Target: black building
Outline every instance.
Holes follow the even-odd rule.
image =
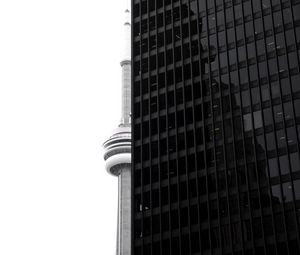
[[[242,254],[300,255],[300,162],[299,158],[300,136],[300,0],[132,0],[132,66],[133,188],[133,255]]]

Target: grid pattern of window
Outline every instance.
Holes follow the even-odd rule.
[[[133,255],[241,254],[289,255],[300,254],[300,60],[300,0],[132,0],[132,67],[133,187]]]

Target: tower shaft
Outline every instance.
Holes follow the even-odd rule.
[[[131,253],[131,195],[131,166],[132,165],[128,164],[123,167],[121,172],[118,178],[118,193],[119,191],[118,198],[118,219],[117,248],[117,255],[130,255]]]

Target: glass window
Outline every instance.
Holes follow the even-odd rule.
[[[240,72],[240,84],[243,84],[248,82],[248,73],[247,68],[243,68],[239,70]],[[250,100],[250,95],[248,90],[249,98]]]
[[[289,172],[289,161],[287,155],[284,155],[279,157],[280,169],[281,175],[288,174]]]
[[[286,38],[286,42],[288,48],[290,46],[294,44],[295,44],[294,31],[292,30],[288,30],[288,32],[287,30],[285,34]]]
[[[287,231],[291,231],[295,230],[295,229],[297,225],[296,221],[295,220],[295,215],[293,211],[291,212],[287,212],[285,216],[287,217],[285,217],[286,219],[286,225]],[[296,254],[295,252],[294,254]]]
[[[258,34],[263,32],[263,28],[262,24],[263,20],[261,18],[259,19],[255,19],[255,24],[254,22],[255,26],[255,34]]]
[[[270,189],[268,188],[262,188],[261,191],[261,203],[262,207],[269,207],[270,205]]]
[[[265,109],[263,110],[264,118],[264,122],[265,126],[270,125],[272,125],[273,120],[272,116],[272,112],[270,108]]]
[[[246,37],[253,36],[254,33],[253,28],[252,22],[247,22],[245,25],[246,33]]]
[[[286,24],[292,22],[292,14],[290,8],[286,8],[288,9],[284,9],[283,12],[284,23]]]
[[[258,57],[259,55],[263,55],[265,52],[265,47],[264,42],[263,40],[259,40],[257,41],[256,42],[256,47]],[[260,70],[259,71],[260,73]]]
[[[257,149],[256,151],[258,156],[260,157],[264,157],[265,153],[265,149],[264,136],[262,135],[258,135],[260,136],[256,136],[256,143]]]
[[[299,153],[297,152],[293,153],[290,154],[290,158],[291,168],[292,172],[300,171],[300,164]]]
[[[268,61],[269,69],[270,76],[271,75],[276,75],[278,72],[277,68],[277,64],[276,59],[272,59]]]
[[[234,125],[234,132],[235,136],[239,136],[242,132],[241,120],[240,116],[236,116],[238,117],[234,117],[233,123]]]
[[[253,219],[253,223],[252,221],[253,227],[253,233],[256,238],[261,238],[262,236],[262,230],[261,219],[259,218]],[[262,253],[255,253],[259,255],[261,254],[264,254],[264,252]],[[252,254],[252,253],[253,252],[249,253]]]
[[[247,114],[243,115],[244,125],[244,130],[245,132],[253,130],[252,129],[252,120],[250,112],[249,114]]]
[[[295,113],[296,117],[300,117],[300,99],[298,99],[294,101],[294,105]],[[299,86],[300,88],[300,83]]]
[[[221,53],[219,55],[220,64],[220,68],[226,67],[228,66],[227,61],[227,53],[225,52]],[[229,56],[230,58],[230,55]]]
[[[273,110],[275,123],[277,123],[283,121],[283,113],[281,105],[278,105],[274,106]]]
[[[268,16],[264,16],[264,20],[265,30],[267,30],[272,29],[273,25],[272,24],[272,19],[271,15],[266,15]]]
[[[284,72],[288,69],[287,60],[286,56],[284,55],[285,56],[280,56],[278,57],[279,73],[283,73]],[[278,50],[278,47],[282,47],[283,46],[278,46],[276,47]],[[283,92],[284,94],[284,88],[282,88]],[[283,79],[286,80],[288,79]]]
[[[279,148],[287,146],[286,145],[286,138],[284,130],[280,129],[282,130],[280,130],[276,132],[277,136],[277,140],[278,146]]]
[[[216,192],[216,181],[215,174],[210,174],[208,177],[208,191],[211,192]]]
[[[297,54],[296,52],[292,52],[288,54],[289,63],[289,67],[290,69],[297,68],[298,66]]]
[[[232,94],[232,100],[231,98],[232,102],[232,106],[234,110],[236,110],[240,109],[241,104],[240,102],[240,98],[238,93],[234,93],[236,94]]]
[[[298,74],[296,75],[291,77],[292,89],[293,93],[300,91],[300,75]]]
[[[224,129],[225,137],[227,138],[232,136],[232,124],[230,119],[226,119],[225,121],[224,119]]]
[[[294,186],[294,190],[295,198],[296,200],[300,200],[300,180],[296,180],[293,182]]]
[[[274,82],[270,84],[272,85],[271,86],[272,98],[275,98],[280,97],[280,89],[279,84],[278,82]]]
[[[275,138],[274,133],[267,133],[266,135],[267,147],[268,151],[275,150],[276,146],[275,145]]]
[[[255,111],[253,115],[254,121],[254,125],[255,129],[261,128],[263,126],[262,121],[262,116],[261,111],[256,111],[256,113]]]
[[[283,79],[281,81],[281,85],[282,95],[289,95],[291,93],[290,88],[290,83],[288,78]],[[281,70],[283,70],[282,68]],[[280,59],[279,60],[280,62]]]
[[[225,10],[226,14],[226,23],[233,21],[233,17],[232,8],[228,8]]]
[[[284,47],[285,42],[285,38],[283,33],[278,33],[280,34],[276,34],[276,48],[279,49]],[[285,62],[283,59],[283,57],[278,57],[282,59],[280,60],[283,61],[284,64]],[[281,65],[280,61],[279,64],[280,65]]]
[[[270,100],[270,96],[269,89],[267,85],[263,86],[261,88],[262,101],[265,101]]]
[[[293,113],[292,106],[291,102],[287,102],[289,103],[284,103],[284,116],[286,120],[292,119]]]
[[[257,80],[258,78],[257,68],[256,65],[251,65],[249,68],[250,82],[253,82]],[[252,101],[255,100],[259,100],[259,96],[258,94],[258,98],[254,98],[253,93],[252,91]],[[257,103],[259,102],[253,102],[253,104]]]
[[[230,73],[231,84],[230,84],[233,89],[239,88],[239,84],[238,73],[237,71],[234,71]]]
[[[260,94],[259,87],[255,87],[257,88],[252,88],[251,90],[252,104],[254,105],[259,103],[260,101]],[[256,77],[258,76],[256,75],[255,75]]]
[[[276,230],[279,234],[280,233],[284,232],[285,229],[284,224],[284,219],[282,214],[280,213],[279,213],[275,215],[275,220]],[[286,254],[286,252],[282,253],[281,252],[280,250],[278,254]]]
[[[203,220],[207,220],[208,216],[207,203],[201,203],[200,206],[200,219]]]
[[[247,50],[248,58],[254,58],[256,55],[255,47],[254,43],[249,43],[251,44],[247,44]],[[251,24],[250,26],[252,27],[252,25],[251,23],[248,24]]]
[[[280,203],[282,202],[281,193],[280,185],[273,185],[272,188],[272,200],[275,204]]]
[[[226,112],[230,112],[230,100],[229,96],[223,96],[222,101],[223,112],[226,113]]]
[[[271,216],[266,216],[263,218],[263,222],[264,230],[265,234],[268,236],[273,234],[273,225]]]
[[[273,177],[277,177],[279,174],[278,166],[277,162],[277,158],[273,158],[268,160],[269,166],[269,171],[271,179]]]
[[[236,37],[237,41],[242,40],[243,40],[244,36],[244,30],[242,25],[240,25],[236,27]],[[241,58],[238,59],[242,60]],[[244,58],[243,60],[245,60]]]
[[[248,90],[247,91],[243,91],[242,94],[242,103],[243,107],[251,106],[250,105],[250,94]]]
[[[286,183],[283,183],[282,187],[283,189],[283,201],[285,202],[289,202],[293,201],[293,199],[292,186],[290,182]]]
[[[238,61],[241,62],[246,60],[246,56],[245,47],[239,47],[238,50]]]
[[[288,145],[296,144],[297,138],[296,131],[295,127],[291,127],[287,128],[287,141]]]
[[[266,78],[268,75],[267,65],[266,62],[261,62],[263,63],[259,63],[258,65],[259,69],[258,67],[259,71],[259,76],[262,80],[262,78]]]

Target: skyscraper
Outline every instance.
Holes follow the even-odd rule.
[[[106,170],[111,174],[118,177],[118,209],[117,234],[116,255],[130,255],[131,253],[131,198],[131,123],[130,119],[131,109],[131,38],[130,12],[126,8],[125,15],[126,17],[124,25],[124,37],[123,46],[124,44],[123,57],[121,62],[122,74],[122,109],[121,122],[118,128],[114,130],[112,135],[104,144],[104,158],[106,162]]]
[[[132,242],[134,255],[241,254],[273,254],[300,254],[299,226],[300,220],[300,162],[299,158],[300,138],[300,0],[132,0],[132,60],[133,152],[132,157],[133,195],[133,221]]]

